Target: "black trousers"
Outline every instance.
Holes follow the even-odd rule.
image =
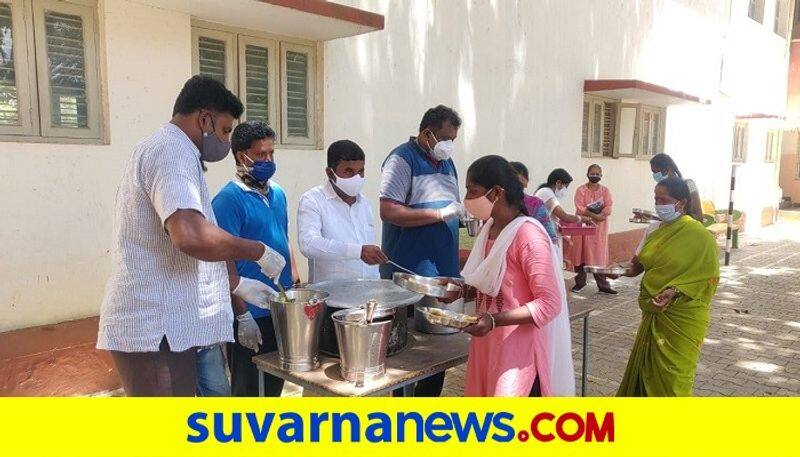
[[[196,358],[197,350],[193,347],[181,352],[172,352],[165,335],[161,340],[158,352],[132,352],[110,351],[126,395],[133,397],[190,397],[195,395],[196,378]]]
[[[255,318],[261,332],[263,342],[257,353],[238,343],[238,322],[234,319],[234,336],[236,341],[228,344],[228,361],[231,378],[231,387],[232,395],[238,397],[253,397],[259,395],[258,387],[259,373],[255,365],[251,360],[253,356],[272,352],[277,350],[277,343],[271,316]],[[265,397],[280,397],[285,380],[266,373],[260,373],[264,377]]]

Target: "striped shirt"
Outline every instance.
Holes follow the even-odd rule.
[[[395,148],[388,156],[383,164],[379,197],[383,200],[388,200],[413,208],[426,208],[439,209],[459,200],[457,173],[452,159],[436,162],[417,143],[413,136],[409,141]],[[457,217],[450,220],[417,227],[401,227],[384,221],[382,233],[382,248],[391,261],[425,276],[441,276],[458,277],[461,273],[458,259],[459,221]],[[389,264],[379,267],[382,278],[391,278],[395,268]]]
[[[172,351],[176,352],[224,341],[233,341],[232,323],[233,319],[225,262],[203,262],[184,254],[173,246],[163,224],[178,209],[192,209],[204,215],[209,221],[216,223],[197,148],[181,129],[169,122],[160,130],[137,145],[125,169],[116,198],[112,244],[112,266],[101,308],[97,348],[126,352],[145,352],[158,351],[160,342],[165,335]]]

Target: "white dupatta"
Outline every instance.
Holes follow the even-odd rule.
[[[488,254],[485,254],[490,229],[493,224],[493,219],[487,220],[477,236],[474,246],[461,273],[466,283],[471,285],[483,293],[492,297],[497,297],[507,266],[507,252],[519,229],[524,223],[532,223],[549,240],[549,236],[539,221],[530,217],[517,217],[504,228],[497,237]],[[551,350],[551,391],[554,396],[575,396],[575,378],[571,347],[571,331],[569,321],[566,291],[564,281],[557,281],[561,303],[561,312],[541,330],[547,332]],[[550,243],[552,263],[552,267],[557,278],[563,278],[560,255],[556,246]]]

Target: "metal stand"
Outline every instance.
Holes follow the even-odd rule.
[[[581,396],[586,396],[586,391],[588,371],[588,340],[589,336],[588,327],[588,323],[589,315],[587,314],[583,319],[583,340],[582,363],[581,391]]]

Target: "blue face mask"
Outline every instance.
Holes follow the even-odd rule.
[[[661,172],[655,172],[657,173],[653,173],[653,177],[656,182],[660,182],[668,177],[668,175]]]
[[[276,170],[276,165],[274,161],[253,161],[248,156],[244,155],[251,163],[251,166],[247,172],[253,179],[260,183],[263,183],[269,180],[274,174]]]

